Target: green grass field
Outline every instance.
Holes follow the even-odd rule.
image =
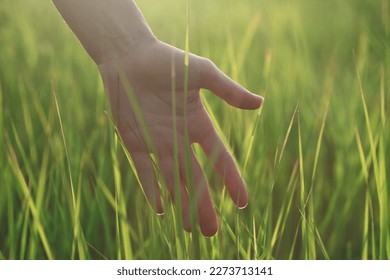
[[[144,197],[122,148],[117,144],[109,117],[109,105],[96,67],[64,22],[50,1],[2,0],[0,6],[0,259],[390,259],[390,118],[390,0],[273,1],[257,0],[191,0],[187,18],[187,1],[173,0],[162,1],[144,0],[137,1],[152,29],[159,39],[181,48],[185,47],[186,27],[189,22],[190,51],[211,59],[227,74],[252,91],[265,96],[265,104],[260,112],[246,112],[233,109],[206,91],[203,96],[212,117],[234,154],[249,188],[250,203],[246,209],[238,210],[233,204],[203,154],[197,151],[208,176],[221,225],[219,234],[211,238],[204,238],[196,231],[192,234],[183,232],[175,218],[176,209],[171,206],[163,218],[156,216]]]

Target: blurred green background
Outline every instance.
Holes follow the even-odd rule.
[[[190,29],[190,51],[209,58],[228,75],[252,91],[265,96],[265,103],[261,112],[244,112],[231,108],[207,92],[202,94],[213,119],[233,151],[248,186],[251,199],[246,210],[236,210],[202,153],[198,151],[212,188],[214,200],[221,219],[220,233],[212,238],[201,237],[196,231],[192,234],[184,233],[175,219],[175,207],[171,208],[162,220],[153,213],[136,182],[133,172],[120,146],[116,146],[113,129],[107,116],[109,105],[96,67],[64,22],[50,1],[1,0],[0,7],[0,259],[271,259],[390,259],[389,213],[390,131],[388,110],[390,97],[390,0],[348,0],[340,1],[278,0],[273,1],[257,0],[235,1],[231,0],[189,1],[189,18],[187,14],[187,1],[173,0],[142,0],[136,1],[153,31],[160,40],[184,49],[187,21]],[[63,126],[63,137],[58,112]]]

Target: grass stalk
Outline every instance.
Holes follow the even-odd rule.
[[[289,124],[288,129],[286,133],[282,147],[279,155],[278,164],[280,164],[282,158],[288,141],[292,128],[295,119],[299,108],[300,101],[299,99],[295,108],[294,112]]]
[[[30,191],[27,183],[25,179],[18,163],[16,155],[12,146],[9,142],[8,145],[9,153],[9,163],[11,167],[13,172],[17,179],[21,190],[28,205],[30,212],[32,216],[35,230],[37,231],[42,243],[46,255],[49,260],[54,260],[54,254],[53,254],[44,228],[37,210],[37,208]]]
[[[295,187],[299,178],[298,173],[299,161],[297,161],[294,166],[287,188],[287,194],[281,208],[274,228],[272,237],[271,242],[271,247],[274,251],[276,244],[276,242],[281,239],[284,233],[289,213],[290,213],[292,204],[294,198],[295,192]],[[280,245],[275,249],[279,250]]]
[[[355,127],[355,135],[357,143],[359,154],[360,160],[362,167],[362,172],[364,181],[367,187],[366,192],[365,198],[364,215],[363,231],[362,240],[362,259],[367,261],[369,250],[369,237],[370,215],[370,210],[371,198],[369,188],[369,183],[368,168],[365,157],[363,147],[359,133],[358,129],[359,128]]]
[[[183,231],[183,225],[181,211],[182,207],[181,194],[181,182],[179,164],[178,142],[177,123],[177,113],[176,90],[176,71],[174,57],[172,57],[171,64],[171,89],[172,111],[173,133],[172,137],[173,141],[173,159],[174,181],[174,193],[175,201],[174,201],[176,208],[174,209],[175,217],[176,241],[176,255],[178,259],[184,259],[186,254],[183,255],[182,251],[185,251],[185,237]]]
[[[300,180],[300,210],[302,217],[303,220],[306,220],[307,211],[306,210],[306,196],[304,176],[304,170],[303,161],[302,146],[301,133],[300,122],[299,113],[298,115],[298,132],[299,158]],[[301,223],[301,231],[302,245],[303,255],[304,259],[308,259],[310,258],[309,247],[309,240],[307,228],[307,224],[303,221]]]
[[[10,245],[9,246],[9,258],[12,259],[16,259],[17,254],[16,250],[16,243],[17,245],[16,238],[17,234],[16,233],[16,226],[14,221],[15,221],[14,204],[12,187],[10,186],[6,186],[7,192],[7,204],[8,224],[8,237],[9,235],[8,241]],[[5,179],[7,180],[8,175]],[[23,248],[23,246],[20,247]]]
[[[388,195],[387,190],[385,172],[386,174],[384,149],[383,138],[383,134],[379,131],[379,148],[378,152],[380,157],[378,161],[377,150],[377,146],[374,139],[374,133],[371,126],[371,122],[366,101],[362,83],[360,75],[358,70],[356,67],[356,73],[358,81],[360,91],[361,101],[363,106],[366,128],[367,133],[369,140],[370,150],[370,154],[372,158],[373,163],[374,175],[378,198],[379,206],[380,233],[379,244],[379,259],[387,259],[387,255],[388,245],[387,246],[389,232],[388,223]]]
[[[312,260],[317,258],[316,257],[315,236],[308,226],[308,220],[310,223],[314,223],[313,214],[312,196],[311,192],[307,193],[306,188],[304,176],[304,162],[302,145],[301,126],[300,117],[298,111],[298,138],[299,152],[300,186],[300,210],[303,220],[301,224],[301,230],[304,259],[308,259]]]
[[[77,246],[78,258],[83,259],[87,259],[86,247],[82,237],[83,234],[80,222],[80,203],[79,196],[76,200],[75,190],[74,186],[72,173],[71,162],[65,135],[58,101],[55,88],[52,82],[52,92],[59,122],[61,134],[65,152],[66,158],[67,168],[72,200],[72,205],[73,233],[74,237],[72,247],[72,252],[71,259],[75,259],[75,251]],[[80,196],[80,185],[78,189],[78,193]]]

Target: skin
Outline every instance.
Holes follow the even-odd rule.
[[[206,236],[213,236],[218,230],[217,216],[210,193],[207,179],[191,145],[198,142],[214,166],[215,171],[223,180],[230,196],[235,204],[242,209],[248,204],[248,195],[245,184],[240,174],[234,159],[218,134],[202,102],[200,95],[200,88],[207,89],[234,107],[253,110],[259,108],[263,101],[262,97],[253,94],[221,72],[210,60],[191,54],[189,55],[187,96],[185,92],[185,52],[155,39],[134,2],[127,0],[115,0],[111,5],[101,0],[53,0],[55,5],[88,52],[97,64],[110,99],[112,115],[120,135],[133,161],[146,196],[151,205],[159,215],[164,212],[154,166],[149,153],[153,153],[157,163],[157,172],[160,172],[171,195],[173,201],[177,201],[175,194],[175,170],[174,159],[176,142],[177,148],[181,209],[184,229],[191,232],[191,222],[188,186],[194,186],[194,190],[198,219],[201,231]],[[193,182],[186,176],[185,149],[189,150],[190,168]],[[124,11],[133,17],[121,17]],[[184,140],[187,132],[189,143]]]

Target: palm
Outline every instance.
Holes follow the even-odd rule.
[[[202,233],[207,236],[215,234],[218,228],[217,220],[206,177],[191,147],[186,148],[185,137],[187,128],[189,144],[198,143],[212,162],[216,171],[223,179],[229,193],[235,203],[240,207],[244,207],[248,200],[246,189],[233,158],[216,132],[211,120],[202,103],[199,92],[200,88],[207,88],[234,106],[245,109],[255,109],[261,105],[261,97],[254,96],[224,75],[208,60],[192,55],[189,60],[187,92],[185,89],[184,52],[163,43],[159,42],[136,50],[136,55],[100,65],[100,69],[105,85],[109,92],[113,115],[122,138],[133,160],[144,191],[153,208],[159,213],[163,213],[162,203],[153,165],[149,154],[153,152],[157,159],[159,168],[171,195],[175,199],[175,166],[174,162],[175,148],[177,149],[181,205],[184,228],[190,232],[190,216],[187,186],[194,185],[199,222]],[[189,182],[186,173],[186,150],[189,150],[190,165],[193,182]]]

